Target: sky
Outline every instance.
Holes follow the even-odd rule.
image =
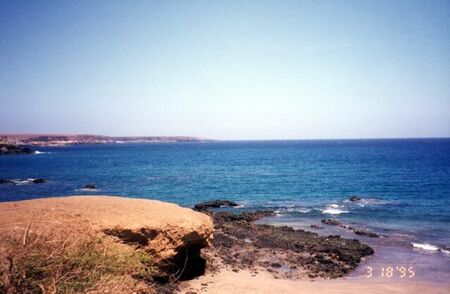
[[[73,134],[193,136],[216,139],[315,139],[362,138],[450,137],[450,1],[163,1],[38,1],[0,0],[0,133],[55,133]]]

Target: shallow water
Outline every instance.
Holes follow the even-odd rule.
[[[355,235],[354,233],[346,229],[334,226],[329,226],[310,219],[301,219],[289,218],[277,216],[261,219],[257,223],[265,224],[290,226],[299,229],[311,231],[323,236],[334,235],[339,235],[345,238],[356,239],[371,246],[375,252],[374,256],[367,257],[363,260],[356,270],[349,275],[349,279],[357,279],[384,280],[385,282],[400,281],[429,281],[440,283],[449,284],[450,278],[450,256],[446,252],[415,249],[410,242],[416,238],[412,235],[392,233],[387,233],[379,238],[373,238]],[[309,226],[313,224],[320,225],[323,229],[313,229]]]
[[[220,198],[234,200],[244,205],[244,209],[272,208],[278,211],[278,221],[300,226],[304,224],[319,223],[324,217],[334,217],[345,223],[366,228],[388,236],[399,244],[377,244],[372,240],[367,240],[383,254],[373,259],[383,264],[391,260],[397,265],[406,260],[414,260],[418,265],[423,263],[422,277],[433,278],[435,272],[450,271],[450,258],[444,251],[450,249],[450,139],[423,139],[419,140],[346,140],[324,141],[262,141],[127,145],[85,145],[62,147],[36,147],[40,153],[28,156],[20,155],[0,156],[0,178],[17,180],[17,185],[0,185],[0,201],[6,201],[77,194],[108,194],[165,200],[189,206],[201,201]],[[412,243],[429,244],[443,250],[433,251],[413,249]],[[44,184],[34,184],[23,180],[28,178],[42,178],[50,180]],[[352,194],[364,198],[360,203],[354,203],[347,200]],[[92,191],[83,189],[86,183],[94,183],[98,188]]]

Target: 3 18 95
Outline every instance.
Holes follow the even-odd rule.
[[[399,277],[400,278],[414,278],[415,274],[414,267],[412,266],[390,266],[382,267],[379,269],[374,269],[373,267],[369,266],[367,268],[366,274],[366,278],[378,277],[387,278]]]

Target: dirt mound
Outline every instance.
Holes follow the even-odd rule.
[[[61,286],[65,292],[94,291],[100,285],[105,289],[125,291],[142,287],[143,283],[149,285],[159,282],[188,279],[204,272],[205,262],[200,255],[200,249],[212,243],[213,225],[210,217],[187,208],[159,201],[105,196],[73,196],[64,197],[0,203],[0,277],[0,291],[19,292],[34,290],[60,290]],[[105,277],[109,277],[107,281],[115,280],[114,287],[105,282]]]

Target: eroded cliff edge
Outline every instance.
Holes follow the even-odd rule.
[[[171,289],[160,288],[162,283],[170,286],[172,281],[188,279],[204,273],[206,261],[200,256],[200,250],[211,243],[214,229],[210,216],[177,205],[158,201],[107,196],[73,196],[0,203],[0,247],[1,269],[0,292],[15,293],[26,291],[95,292],[108,290],[123,292],[143,291],[150,294],[152,290],[159,292]]]

